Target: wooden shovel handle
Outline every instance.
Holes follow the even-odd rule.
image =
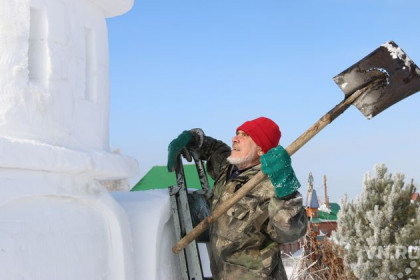
[[[245,184],[236,192],[234,196],[224,202],[207,217],[202,221],[190,232],[181,239],[172,249],[173,253],[177,254],[191,242],[199,236],[215,221],[224,213],[254,188],[263,180],[267,177],[260,170],[252,179]],[[365,87],[353,93],[337,105],[321,118],[291,144],[286,149],[287,153],[291,156],[326,126],[340,115],[360,96],[367,91],[371,87]]]
[[[315,123],[286,148],[286,150],[289,154],[291,156],[303,146],[324,128],[334,120],[340,115],[360,96],[367,91],[368,88],[364,88],[357,91],[353,94],[348,97],[338,104]]]

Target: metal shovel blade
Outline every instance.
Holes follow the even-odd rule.
[[[401,100],[415,93],[420,90],[420,70],[417,66],[396,43],[390,41],[382,45],[367,56],[352,66],[333,78],[337,85],[341,88],[344,93],[346,98],[351,95],[356,91],[364,87],[380,76],[385,77],[386,81],[380,86],[373,87],[361,95],[353,104],[360,110],[363,115],[369,119]]]

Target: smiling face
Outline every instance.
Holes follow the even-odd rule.
[[[253,166],[260,163],[260,156],[263,154],[261,148],[253,141],[251,137],[241,130],[238,130],[237,134],[232,140],[232,148],[231,155],[227,158],[228,162],[232,164],[237,166],[241,170]]]

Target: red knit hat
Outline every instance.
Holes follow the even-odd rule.
[[[280,130],[277,124],[272,120],[265,117],[260,117],[251,121],[247,121],[238,127],[236,131],[241,130],[250,136],[258,146],[262,149],[265,154],[272,148],[276,147],[279,143],[280,138],[281,134]]]

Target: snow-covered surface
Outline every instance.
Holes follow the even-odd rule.
[[[96,150],[83,152],[79,150],[76,150],[61,146],[56,146],[48,144],[35,140],[31,140],[0,136],[0,149],[1,153],[0,162],[0,166],[4,168],[10,168],[45,171],[68,173],[74,174],[87,173],[98,179],[121,178],[127,178],[137,173],[138,169],[137,162],[132,158],[109,152]]]
[[[13,168],[77,174],[84,173],[101,180],[127,178],[138,174],[138,166],[136,160],[110,152],[108,130],[109,106],[109,92],[107,31],[103,7],[125,10],[132,6],[133,0],[106,1],[74,0],[25,0],[19,1],[7,0],[2,2],[0,12],[0,147],[1,153],[0,168]]]
[[[329,214],[331,213],[331,209],[328,208],[325,203],[324,204],[320,204],[322,205],[317,209],[320,211],[321,211],[325,212]]]
[[[107,31],[104,14],[98,7],[88,0],[23,0],[19,1],[7,0],[2,2],[0,14],[0,135],[18,138],[37,140],[54,145],[83,150],[90,149],[109,150],[108,135],[109,93]]]
[[[132,262],[131,233],[126,213],[122,209],[102,186],[93,182],[89,177],[68,175],[49,172],[44,172],[9,169],[0,169],[1,183],[0,194],[0,279],[133,279],[134,274]]]
[[[163,279],[167,280],[176,279],[180,279],[179,256],[172,253],[172,248],[176,243],[174,227],[171,214],[170,206],[170,202],[168,190],[162,189],[157,190],[153,190],[133,192],[129,193],[125,192],[115,192],[112,195],[125,210],[129,218],[133,240],[132,246],[134,250],[134,263],[136,275],[142,279]],[[208,253],[205,244],[198,243],[204,276],[207,277],[211,276]]]
[[[127,178],[139,172],[136,160],[110,151],[108,133],[109,97],[107,32],[105,16],[122,13],[131,7],[133,0],[3,0],[0,5],[0,150],[0,270],[0,279],[116,279],[136,279],[132,233],[128,214],[99,182]]]
[[[151,190],[149,191],[133,192],[129,193],[125,192],[119,192],[113,193],[113,197],[117,200],[124,209],[129,217],[133,240],[132,246],[134,254],[134,263],[136,271],[136,275],[141,276],[141,279],[180,279],[179,262],[176,255],[172,253],[171,249],[175,242],[175,236],[174,229],[171,218],[169,195],[167,190]]]

